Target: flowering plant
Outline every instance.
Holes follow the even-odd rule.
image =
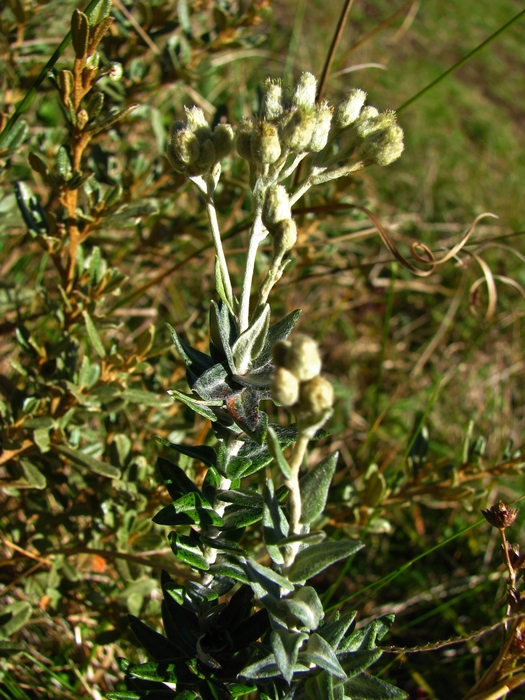
[[[289,263],[298,232],[291,208],[311,186],[350,174],[374,163],[385,166],[400,156],[403,149],[402,131],[393,112],[380,113],[365,103],[365,92],[353,89],[336,107],[316,102],[316,80],[311,73],[302,73],[288,103],[280,83],[267,80],[259,116],[242,120],[236,130],[222,122],[212,130],[200,108],[187,109],[185,120],[174,125],[167,154],[173,166],[195,184],[204,200],[216,254],[216,286],[219,302],[211,301],[209,355],[192,347],[171,327],[175,346],[184,362],[191,395],[174,390],[170,394],[210,421],[214,439],[206,445],[166,444],[173,454],[187,455],[208,467],[199,487],[172,458],[159,458],[159,470],[173,502],[155,515],[154,522],[173,528],[168,538],[176,558],[192,570],[184,584],[162,575],[164,637],[131,616],[131,627],[154,661],[139,665],[123,662],[129,691],[110,693],[112,700],[149,697],[185,700],[233,698],[256,692],[261,699],[403,698],[406,694],[365,671],[383,653],[376,646],[394,621],[390,614],[355,630],[356,611],[327,616],[311,579],[334,563],[355,555],[363,546],[359,541],[330,540],[316,524],[322,516],[337,463],[337,452],[302,473],[309,441],[325,435],[323,427],[331,414],[334,396],[330,383],[322,376],[318,344],[302,334],[291,335],[300,313],[298,309],[272,325],[269,294]],[[214,196],[220,179],[221,161],[235,149],[248,162],[253,216],[240,296],[236,297],[222,243]],[[268,235],[272,240],[271,261],[251,303],[258,249]],[[286,426],[271,423],[259,403],[268,399],[291,410],[296,422]],[[304,159],[304,174],[297,186],[285,185]]]

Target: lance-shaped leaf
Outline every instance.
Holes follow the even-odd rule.
[[[178,535],[174,532],[171,532],[168,537],[172,550],[175,555],[178,559],[194,568],[207,571],[209,569],[209,565],[202,553],[202,551],[196,542],[196,537]]]
[[[174,343],[180,355],[190,372],[197,378],[203,373],[215,364],[214,360],[209,356],[193,348],[181,338],[170,324],[166,324],[169,330]]]
[[[196,446],[183,444],[173,443],[163,438],[156,436],[156,439],[162,444],[173,449],[181,454],[202,462],[207,466],[212,467],[216,466],[217,457],[215,449],[209,446],[203,445],[198,445]]]
[[[275,677],[281,675],[281,672],[276,662],[275,655],[271,653],[263,659],[253,663],[243,669],[239,675],[242,678],[253,679],[255,680]],[[302,673],[307,672],[309,668],[301,664],[297,663],[292,671]]]
[[[268,332],[270,317],[270,306],[266,304],[255,318],[252,323],[238,338],[232,348],[233,359],[239,375],[245,374],[255,362],[264,347]]]
[[[273,562],[278,565],[284,565],[284,557],[278,546],[284,538],[288,535],[289,529],[289,524],[282,510],[276,497],[273,482],[268,478],[264,494],[263,521],[263,534],[266,547],[269,554]]]
[[[263,511],[262,506],[259,508],[242,508],[235,506],[230,506],[225,509],[223,517],[224,523],[220,529],[224,531],[231,530],[237,530],[241,528],[244,528],[261,520]]]
[[[295,666],[297,661],[299,649],[302,644],[309,637],[306,633],[290,631],[286,629],[278,628],[271,633],[271,643],[277,665],[287,683],[290,684],[293,676]]]
[[[157,465],[159,469],[163,482],[166,487],[171,498],[175,500],[188,493],[194,492],[198,492],[198,489],[180,466],[174,464],[168,460],[161,457],[157,459]]]
[[[217,514],[199,491],[193,491],[184,495],[158,512],[152,519],[156,524],[171,526],[193,524],[201,526],[208,526],[221,527],[224,523],[222,517]]]
[[[226,405],[228,412],[237,425],[250,437],[261,445],[265,439],[268,423],[268,418],[267,414],[259,410],[260,395],[258,391],[245,388],[239,393],[234,395],[226,400]],[[249,475],[258,469],[255,469],[242,475]]]
[[[301,310],[295,310],[281,320],[269,327],[268,331],[262,351],[260,352],[252,366],[251,371],[254,372],[259,368],[263,367],[271,362],[272,356],[272,348],[275,343],[280,340],[286,340],[293,329],[301,313]]]
[[[332,621],[324,626],[320,632],[321,636],[331,645],[334,650],[337,650],[341,641],[347,633],[350,628],[355,622],[357,611],[351,611],[339,619]]]
[[[97,121],[90,125],[87,130],[95,134],[107,129],[115,123],[128,115],[136,109],[139,105],[134,104],[121,109],[114,108],[109,111],[106,117],[99,121]]]
[[[348,680],[344,683],[345,695],[351,698],[366,698],[366,700],[406,700],[407,694],[403,691],[367,673],[362,673]]]
[[[113,466],[107,463],[97,459],[88,454],[76,449],[71,448],[66,445],[61,444],[59,445],[54,445],[53,449],[65,456],[73,463],[85,467],[98,474],[105,477],[118,479],[120,476],[120,470]]]
[[[128,615],[129,625],[140,643],[153,658],[158,661],[169,658],[171,656],[180,656],[180,652],[178,648],[168,640],[161,634],[153,630],[136,617],[132,615]]]
[[[270,454],[279,467],[285,479],[291,479],[292,473],[288,463],[283,453],[279,439],[277,434],[272,426],[269,426],[267,434],[267,440],[268,450]],[[302,522],[311,522],[303,519]]]
[[[217,417],[208,404],[210,402],[203,402],[176,390],[171,390],[167,392],[174,400],[179,400],[188,406],[197,413],[202,416],[213,422],[217,420]],[[218,401],[211,404],[220,406],[222,402]]]
[[[368,650],[373,649],[376,645],[377,641],[381,640],[390,628],[394,620],[394,615],[387,615],[376,620],[372,620],[369,624],[364,627],[354,631],[343,639],[339,646],[339,650],[346,651]]]
[[[231,489],[232,490],[219,491],[216,496],[218,500],[236,505],[260,509],[263,505],[263,498],[259,493],[251,491]]]
[[[203,400],[208,401],[226,400],[242,391],[242,387],[233,382],[226,368],[221,364],[216,364],[200,375],[200,377],[192,384],[192,390],[198,394]]]
[[[364,650],[348,652],[338,652],[337,656],[344,670],[349,678],[357,675],[368,668],[372,664],[379,659],[382,655],[381,649],[376,648],[371,650]]]
[[[270,597],[264,600],[265,605],[271,613],[289,627],[293,627],[305,629],[309,631],[316,630],[324,616],[324,611],[323,606],[316,591],[311,587],[307,586],[303,586],[286,598],[282,598],[274,603]]]
[[[222,303],[218,305],[212,301],[210,312],[210,334],[212,343],[223,353],[232,374],[237,374],[235,363],[233,356],[232,347],[237,339],[237,331],[234,320],[230,313],[226,304]]]
[[[164,570],[161,575],[161,581],[164,591],[164,599],[162,605],[162,613],[165,631],[171,642],[177,646],[183,656],[190,657],[194,655],[196,642],[200,633],[199,628],[198,617],[192,612],[179,603],[171,596],[167,587],[172,582],[171,578]]]
[[[346,679],[346,674],[338,660],[336,655],[329,644],[318,634],[314,632],[309,638],[305,651],[299,654],[299,661],[307,665],[313,664],[327,671],[334,676],[341,679]]]
[[[307,473],[300,481],[301,503],[301,522],[307,524],[312,522],[323,513],[328,495],[329,489],[337,463],[338,452],[332,454],[320,462]]]
[[[279,596],[278,586],[289,591],[294,591],[294,585],[286,578],[282,576],[270,568],[262,565],[253,559],[245,559],[244,564],[250,581],[257,583],[271,594]]]
[[[89,36],[89,24],[87,16],[79,10],[75,9],[72,16],[71,23],[71,34],[72,42],[75,53],[77,59],[82,59],[87,55]]]
[[[301,583],[321,572],[332,564],[340,560],[345,559],[359,551],[364,545],[359,542],[348,542],[341,541],[337,542],[327,542],[320,544],[311,546],[299,552],[289,573],[290,582]]]
[[[308,679],[305,684],[305,689],[310,700],[344,700],[344,691],[341,685],[339,689],[341,691],[334,695],[333,679],[332,674],[325,672],[321,672]]]

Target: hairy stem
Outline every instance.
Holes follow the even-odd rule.
[[[288,503],[289,509],[290,535],[301,534],[301,526],[300,526],[302,506],[300,488],[299,484],[300,470],[303,463],[309,440],[309,438],[303,433],[299,435],[289,462],[290,469],[292,474],[290,479],[286,481],[286,485],[289,490],[289,499]],[[285,562],[284,569],[285,573],[290,569],[295,559],[300,543],[296,542],[288,546],[285,555]]]
[[[245,273],[242,287],[240,304],[239,321],[239,331],[241,333],[249,327],[250,298],[257,252],[260,244],[267,234],[267,232],[263,225],[260,210],[255,215],[255,219],[252,225],[250,236],[249,245],[247,253]]]

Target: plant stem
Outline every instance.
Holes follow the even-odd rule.
[[[258,247],[267,234],[262,222],[261,211],[256,211],[255,218],[251,230],[248,250],[247,253],[245,273],[242,287],[240,304],[239,321],[239,331],[241,333],[249,327],[249,315],[251,290]]]
[[[302,508],[301,497],[299,482],[300,470],[303,463],[307,448],[309,439],[304,433],[300,433],[294,447],[289,463],[292,474],[291,478],[287,480],[286,485],[289,490],[289,499],[288,503],[289,507],[290,535],[301,534],[301,524],[300,526]],[[291,567],[295,559],[300,543],[296,542],[288,546],[286,552],[284,570],[285,574]]]

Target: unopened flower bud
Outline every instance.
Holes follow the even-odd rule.
[[[293,337],[285,357],[284,365],[289,371],[293,373],[300,382],[305,382],[310,380],[319,375],[321,368],[321,359],[318,346],[315,340],[305,335],[298,334]]]
[[[272,376],[271,393],[272,399],[278,404],[284,406],[292,406],[297,402],[299,395],[299,383],[296,377],[286,369],[282,367],[277,367]]]
[[[308,72],[303,72],[300,77],[291,98],[292,105],[299,107],[310,108],[315,104],[317,85],[317,81],[314,75]]]
[[[291,218],[291,208],[288,194],[284,186],[280,185],[272,185],[267,190],[265,197],[262,213],[262,220],[264,224],[269,230],[279,221]]]
[[[316,110],[316,121],[312,137],[310,142],[308,145],[308,151],[318,153],[326,146],[330,131],[332,119],[333,109],[329,106],[327,102],[323,102]]]
[[[497,504],[494,505],[486,511],[481,511],[488,523],[494,527],[501,530],[513,524],[516,519],[519,509],[509,508],[500,500]]]
[[[355,130],[358,136],[363,139],[368,137],[370,134],[381,131],[385,131],[396,123],[396,116],[394,111],[386,111],[380,114],[374,107],[367,107],[363,109],[359,118],[355,124]]]
[[[179,122],[172,126],[170,142],[167,151],[168,156],[173,166],[179,170],[184,169],[184,167],[197,161],[200,153],[200,147],[197,137],[187,128]]]
[[[365,92],[359,89],[354,89],[349,93],[348,93],[342,101],[336,106],[333,121],[337,130],[341,130],[354,123],[359,116],[367,96]]]
[[[201,134],[205,134],[210,131],[207,119],[206,118],[202,109],[196,106],[189,108],[185,107],[186,117],[186,124],[189,130],[199,135]]]
[[[213,143],[211,139],[203,139],[199,141],[199,156],[195,162],[188,166],[188,174],[193,175],[200,175],[209,169],[217,160]]]
[[[283,114],[283,94],[281,82],[267,79],[265,86],[265,90],[262,101],[261,117],[269,122],[277,119]]]
[[[108,74],[108,79],[113,82],[118,82],[122,78],[123,72],[123,67],[121,63],[117,62],[111,62],[110,67]]]
[[[232,150],[234,142],[234,133],[230,124],[218,124],[213,131],[213,143],[215,151],[215,157],[218,162],[230,154]]]
[[[294,411],[297,419],[297,423],[299,431],[309,433],[313,435],[331,415],[334,401],[334,392],[331,384],[324,377],[316,376],[310,380],[300,384],[299,399]]]
[[[313,135],[316,122],[316,114],[314,109],[301,107],[291,109],[287,118],[281,125],[281,133],[282,143],[289,149],[298,153],[304,152],[311,140]]]
[[[370,160],[381,166],[386,166],[398,159],[404,150],[403,135],[403,130],[397,125],[393,125],[387,129],[371,133],[363,142],[359,148],[359,157],[363,160]]]
[[[270,231],[273,242],[273,254],[274,258],[281,258],[293,248],[297,240],[297,227],[295,221],[291,218],[279,221],[271,227]]]
[[[252,120],[244,118],[239,124],[236,131],[236,145],[238,153],[241,157],[249,161],[253,161],[253,158],[251,148],[251,139],[253,131],[253,124]]]
[[[278,130],[276,125],[261,119],[254,127],[251,137],[251,150],[253,159],[262,164],[270,164],[275,162],[279,157],[281,153],[281,147]]]
[[[79,130],[82,130],[86,125],[89,120],[89,116],[88,112],[84,109],[81,109],[77,114],[77,126]]]

